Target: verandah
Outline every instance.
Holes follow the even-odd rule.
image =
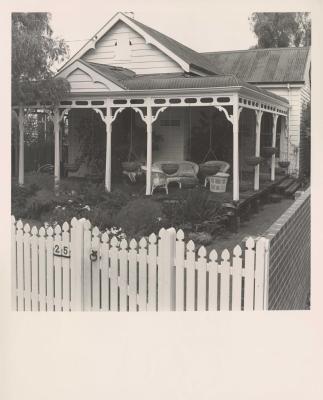
[[[111,179],[112,137],[113,123],[126,108],[130,108],[137,112],[146,127],[147,138],[146,145],[146,195],[151,194],[151,178],[153,139],[152,131],[154,123],[162,112],[171,107],[213,107],[222,112],[225,117],[232,127],[232,156],[233,200],[239,201],[239,121],[241,112],[245,109],[254,110],[256,116],[255,139],[255,156],[260,157],[260,144],[261,122],[264,113],[270,113],[273,119],[272,128],[272,147],[276,147],[276,139],[277,121],[279,116],[287,118],[287,106],[278,100],[269,103],[256,97],[253,101],[250,97],[242,97],[236,93],[225,93],[225,96],[221,91],[216,95],[208,93],[204,95],[169,95],[151,96],[119,95],[112,98],[105,98],[99,97],[65,100],[60,102],[60,106],[47,110],[53,122],[55,142],[55,160],[54,165],[55,185],[59,186],[60,174],[60,123],[64,117],[71,109],[80,108],[86,109],[90,108],[96,111],[105,125],[106,140],[105,185],[107,191],[111,191]],[[24,123],[25,107],[15,107],[19,115],[20,144],[19,149],[19,183],[24,184]],[[254,167],[254,190],[259,190],[259,183],[260,169],[259,164]],[[271,180],[275,181],[275,153],[271,157]],[[29,104],[27,109],[32,108],[41,108],[40,103]],[[283,129],[286,130],[286,122]]]

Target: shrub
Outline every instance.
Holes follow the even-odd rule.
[[[188,239],[193,241],[197,246],[207,246],[211,243],[213,239],[211,234],[207,232],[192,232],[188,235]]]
[[[64,205],[58,204],[49,210],[49,212],[43,212],[40,219],[44,222],[46,221],[51,225],[55,225],[57,224],[62,225],[65,221],[70,223],[74,216],[78,219],[82,218],[91,219],[91,208],[87,205],[73,201],[71,203]]]
[[[100,208],[105,209],[109,209],[114,211],[118,211],[123,207],[129,202],[131,198],[130,195],[120,190],[116,190],[114,191],[109,193],[105,193],[103,197],[103,199],[98,205]]]
[[[89,218],[93,226],[97,226],[101,231],[108,229],[112,227],[114,223],[114,217],[115,213],[110,208],[104,209],[100,205],[94,209]]]
[[[17,218],[26,218],[27,209],[26,204],[27,206],[27,201],[30,197],[34,195],[39,188],[36,184],[33,184],[25,186],[20,186],[16,184],[12,184],[11,191],[11,202],[12,208],[11,212]]]
[[[114,224],[119,227],[121,227],[126,234],[130,237],[140,238],[140,237],[149,235],[154,232],[158,233],[159,229],[164,226],[165,218],[162,212],[161,205],[158,203],[150,199],[137,199],[131,201],[120,210],[114,219]]]
[[[31,197],[27,199],[26,206],[26,217],[33,219],[40,219],[41,214],[48,211],[52,210],[55,205],[55,199],[53,195],[53,191],[51,191],[44,189],[40,189],[36,194]]]
[[[180,199],[167,200],[163,202],[163,212],[165,215],[170,226],[174,226],[177,229],[181,228],[187,231],[204,231],[213,235],[223,230],[227,217],[221,205],[221,203],[213,201],[210,197],[210,192],[205,190],[197,189],[192,189]]]

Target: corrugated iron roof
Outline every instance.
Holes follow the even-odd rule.
[[[126,88],[121,84],[122,80],[124,80],[136,76],[135,72],[126,68],[109,65],[90,62],[85,61],[81,59],[79,61],[91,68],[95,71],[99,72],[100,74],[104,76],[111,81],[120,86],[124,88]]]
[[[277,83],[300,82],[304,82],[304,76],[310,49],[310,47],[301,47],[297,48],[281,48],[259,49],[231,51],[213,52],[202,53],[213,63],[216,68],[226,74],[233,74],[247,82],[256,83]]]
[[[197,52],[190,48],[167,36],[156,30],[151,28],[144,24],[123,14],[127,18],[133,23],[143,30],[157,41],[168,49],[173,53],[186,62],[191,66],[204,71],[213,73],[218,75],[219,71],[212,61],[210,63],[209,59],[202,54]]]
[[[212,88],[229,87],[245,87],[288,103],[287,100],[266,90],[245,82],[233,75],[214,75],[201,77],[199,76],[195,76],[185,73],[150,74],[148,75],[136,75],[134,71],[121,67],[100,64],[91,62],[87,62],[83,60],[78,60],[99,73],[106,78],[110,80],[122,88],[126,90],[182,89]]]

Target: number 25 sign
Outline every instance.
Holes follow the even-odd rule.
[[[54,256],[68,258],[70,258],[70,250],[68,245],[63,245],[55,244],[54,246],[54,250],[53,252]]]

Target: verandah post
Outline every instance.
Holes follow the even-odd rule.
[[[152,110],[151,105],[147,105],[147,114],[145,118],[145,120],[147,127],[147,161],[146,168],[146,195],[150,195],[151,193],[151,183],[152,161]]]
[[[54,111],[53,119],[54,129],[54,143],[55,141],[54,148],[54,180],[55,190],[57,190],[59,186],[60,176],[60,123],[59,110],[57,107]]]
[[[233,200],[235,201],[239,201],[239,118],[240,112],[238,103],[238,99],[237,96],[233,105]]]
[[[24,185],[24,110],[22,106],[20,106],[19,109],[18,119],[19,123],[19,164],[18,181],[19,185]]]
[[[112,112],[111,107],[107,107],[107,114],[105,119],[106,131],[106,158],[105,179],[105,185],[106,191],[110,192],[111,190],[111,145],[112,123]]]
[[[260,142],[261,128],[261,124],[263,113],[264,112],[260,110],[256,110],[256,137],[255,152],[255,156],[258,157],[260,156]],[[259,190],[260,165],[259,164],[254,167],[254,190],[257,191]]]
[[[272,147],[276,147],[276,137],[278,114],[273,114],[273,118],[272,137]],[[275,179],[275,152],[272,156],[271,161],[271,181],[274,181]]]

